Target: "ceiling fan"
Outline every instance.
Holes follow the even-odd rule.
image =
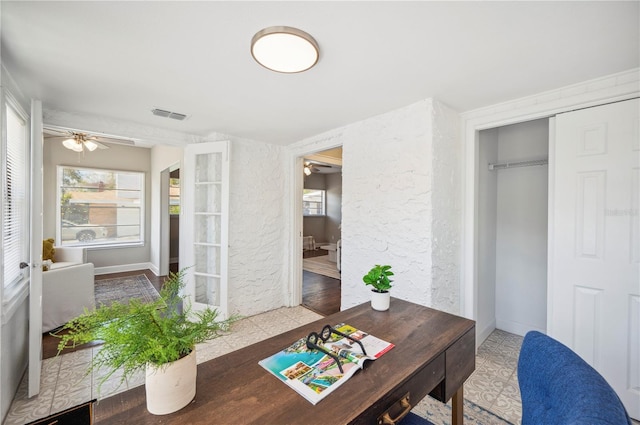
[[[88,133],[72,130],[49,128],[45,127],[43,130],[45,139],[50,140],[61,140],[64,147],[75,152],[83,152],[85,149],[91,152],[97,149],[108,149],[109,147],[102,143],[114,143],[130,145],[134,145],[134,142],[130,140],[115,138],[98,135],[93,135]]]
[[[333,168],[331,165],[324,164],[313,162],[305,161],[303,170],[305,175],[309,176],[310,174],[315,173],[322,173],[329,170]]]

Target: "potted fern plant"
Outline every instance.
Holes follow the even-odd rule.
[[[192,312],[189,304],[180,293],[184,285],[185,269],[175,273],[171,273],[160,291],[160,298],[146,304],[132,298],[127,304],[116,302],[109,305],[101,305],[80,315],[69,322],[54,335],[59,336],[58,355],[65,349],[97,340],[103,341],[102,349],[94,356],[87,373],[98,369],[108,372],[100,379],[100,385],[117,371],[122,370],[122,381],[139,371],[146,370],[146,394],[147,408],[150,413],[160,415],[175,412],[190,403],[195,396],[197,367],[195,349],[196,344],[218,337],[228,330],[230,323],[236,319],[219,320],[217,310],[211,309],[196,312]]]
[[[368,273],[363,276],[363,280],[366,285],[372,285],[373,287],[372,292],[371,305],[374,310],[385,311],[389,309],[390,299],[390,295],[389,291],[392,286],[391,281],[389,277],[394,275],[390,265],[375,265]]]

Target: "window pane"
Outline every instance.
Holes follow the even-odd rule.
[[[61,167],[59,182],[60,186],[60,237],[62,245],[76,245],[81,244],[104,245],[137,242],[143,242],[143,225],[144,173],[65,167]]]
[[[169,210],[170,214],[175,215],[180,214],[180,179],[176,178],[170,178],[169,197]]]
[[[309,189],[304,189],[303,196],[303,214],[306,216],[325,215],[325,190]]]

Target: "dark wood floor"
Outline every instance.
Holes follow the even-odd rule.
[[[336,313],[340,311],[341,287],[341,280],[332,278],[304,270],[303,273],[303,300],[302,305],[311,310],[319,314],[326,316]]]
[[[332,278],[304,270],[303,273],[303,298],[302,305],[311,310],[319,314],[326,316],[340,311],[341,285],[341,280]],[[303,251],[303,258],[310,258],[324,255],[328,255],[328,250],[319,249]]]

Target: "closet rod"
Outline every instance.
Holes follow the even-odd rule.
[[[539,166],[548,164],[548,158],[543,158],[539,159],[531,160],[518,161],[499,163],[494,163],[496,164],[489,163],[489,170],[497,170],[511,168],[531,166]]]

